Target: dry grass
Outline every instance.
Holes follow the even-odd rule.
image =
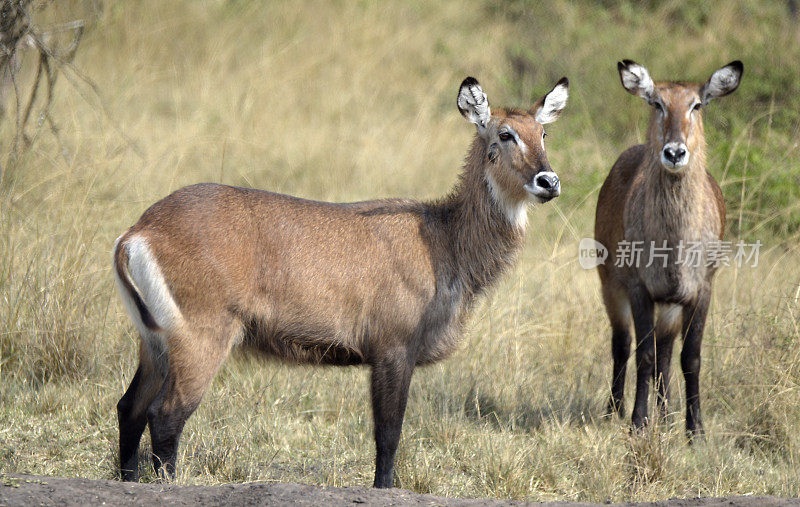
[[[319,199],[342,201],[384,196],[434,197],[444,193],[454,181],[472,133],[455,109],[456,88],[467,73],[479,77],[494,104],[523,105],[566,73],[572,80],[572,96],[563,120],[549,128],[550,161],[563,180],[564,195],[554,204],[532,209],[528,243],[518,268],[478,307],[458,355],[415,374],[396,468],[401,487],[450,496],[488,496],[539,499],[648,500],[678,496],[745,494],[800,495],[800,255],[793,218],[797,202],[770,201],[773,195],[796,195],[798,82],[773,67],[798,59],[797,28],[781,18],[780,5],[733,3],[723,12],[705,12],[706,24],[681,24],[681,16],[694,19],[679,2],[623,4],[606,11],[592,3],[558,4],[549,9],[513,1],[501,11],[454,2],[308,3],[202,2],[108,3],[84,39],[75,64],[99,84],[110,116],[98,112],[97,100],[77,78],[62,82],[52,109],[73,156],[66,163],[55,140],[44,135],[3,179],[0,203],[0,471],[107,478],[115,475],[117,438],[114,406],[133,373],[137,339],[120,306],[111,281],[109,252],[114,238],[153,201],[185,184],[204,181],[253,186]],[[675,375],[672,422],[632,439],[626,421],[601,417],[611,378],[609,330],[601,307],[596,274],[579,269],[576,241],[591,234],[596,190],[618,151],[641,138],[646,108],[620,89],[613,65],[618,58],[635,58],[648,65],[657,77],[674,73],[698,79],[737,56],[746,62],[745,82],[737,93],[708,109],[712,167],[731,205],[732,232],[766,243],[758,268],[725,268],[719,273],[705,340],[702,391],[708,440],[689,448],[682,432],[682,379]],[[228,362],[185,431],[180,449],[180,482],[190,484],[270,480],[360,486],[371,482],[373,452],[365,370],[292,367],[238,357]],[[0,139],[13,139],[12,125],[2,124]],[[114,125],[141,148],[141,158]]]

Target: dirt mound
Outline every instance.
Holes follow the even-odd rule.
[[[315,486],[289,483],[257,483],[216,486],[188,486],[124,483],[116,481],[30,476],[12,474],[0,476],[0,505],[116,505],[120,504],[227,505],[291,504],[298,505],[351,505],[355,504],[384,505],[529,505],[525,502],[484,499],[457,499],[418,494],[399,489],[387,490],[354,487],[340,488]],[[734,505],[757,506],[800,505],[800,500],[769,497],[743,497],[674,499],[659,502],[642,504],[617,504],[624,505],[679,506],[729,506]],[[584,503],[547,502],[534,505],[592,505]]]

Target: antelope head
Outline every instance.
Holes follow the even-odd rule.
[[[461,84],[457,101],[460,112],[467,120],[476,125],[478,135],[485,148],[485,177],[494,198],[505,209],[521,209],[529,202],[544,203],[560,195],[560,182],[558,176],[552,171],[546,155],[545,142],[546,133],[543,126],[554,121],[559,117],[567,102],[569,84],[567,78],[562,78],[553,89],[538,100],[529,110],[509,109],[491,110],[487,97],[476,79],[468,77]]]
[[[646,100],[654,109],[651,116],[648,134],[648,146],[656,153],[664,169],[671,174],[680,175],[690,162],[693,155],[704,150],[705,142],[702,119],[702,110],[712,99],[730,94],[738,88],[743,72],[743,65],[741,61],[736,60],[715,71],[705,83],[699,84],[679,82],[653,82],[646,68],[630,60],[624,60],[618,63],[618,69],[623,87],[629,92]]]

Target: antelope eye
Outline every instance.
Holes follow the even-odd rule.
[[[663,113],[664,111],[664,109],[660,102],[654,102],[654,106],[656,110]]]
[[[504,141],[508,141],[513,139],[513,137],[509,132],[505,131],[498,133],[499,140]]]
[[[547,137],[548,134],[545,132],[543,132],[542,137],[543,139]]]
[[[692,109],[694,111],[700,110],[702,106],[702,103],[698,102],[696,103],[695,103]]]

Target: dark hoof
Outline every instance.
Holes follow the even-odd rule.
[[[643,434],[645,430],[649,423],[648,418],[647,417],[640,419],[632,419],[631,431],[630,429],[632,435],[639,435]]]
[[[121,472],[121,481],[126,482],[137,482],[139,481],[139,477],[138,472],[128,471],[130,470],[125,470]]]

